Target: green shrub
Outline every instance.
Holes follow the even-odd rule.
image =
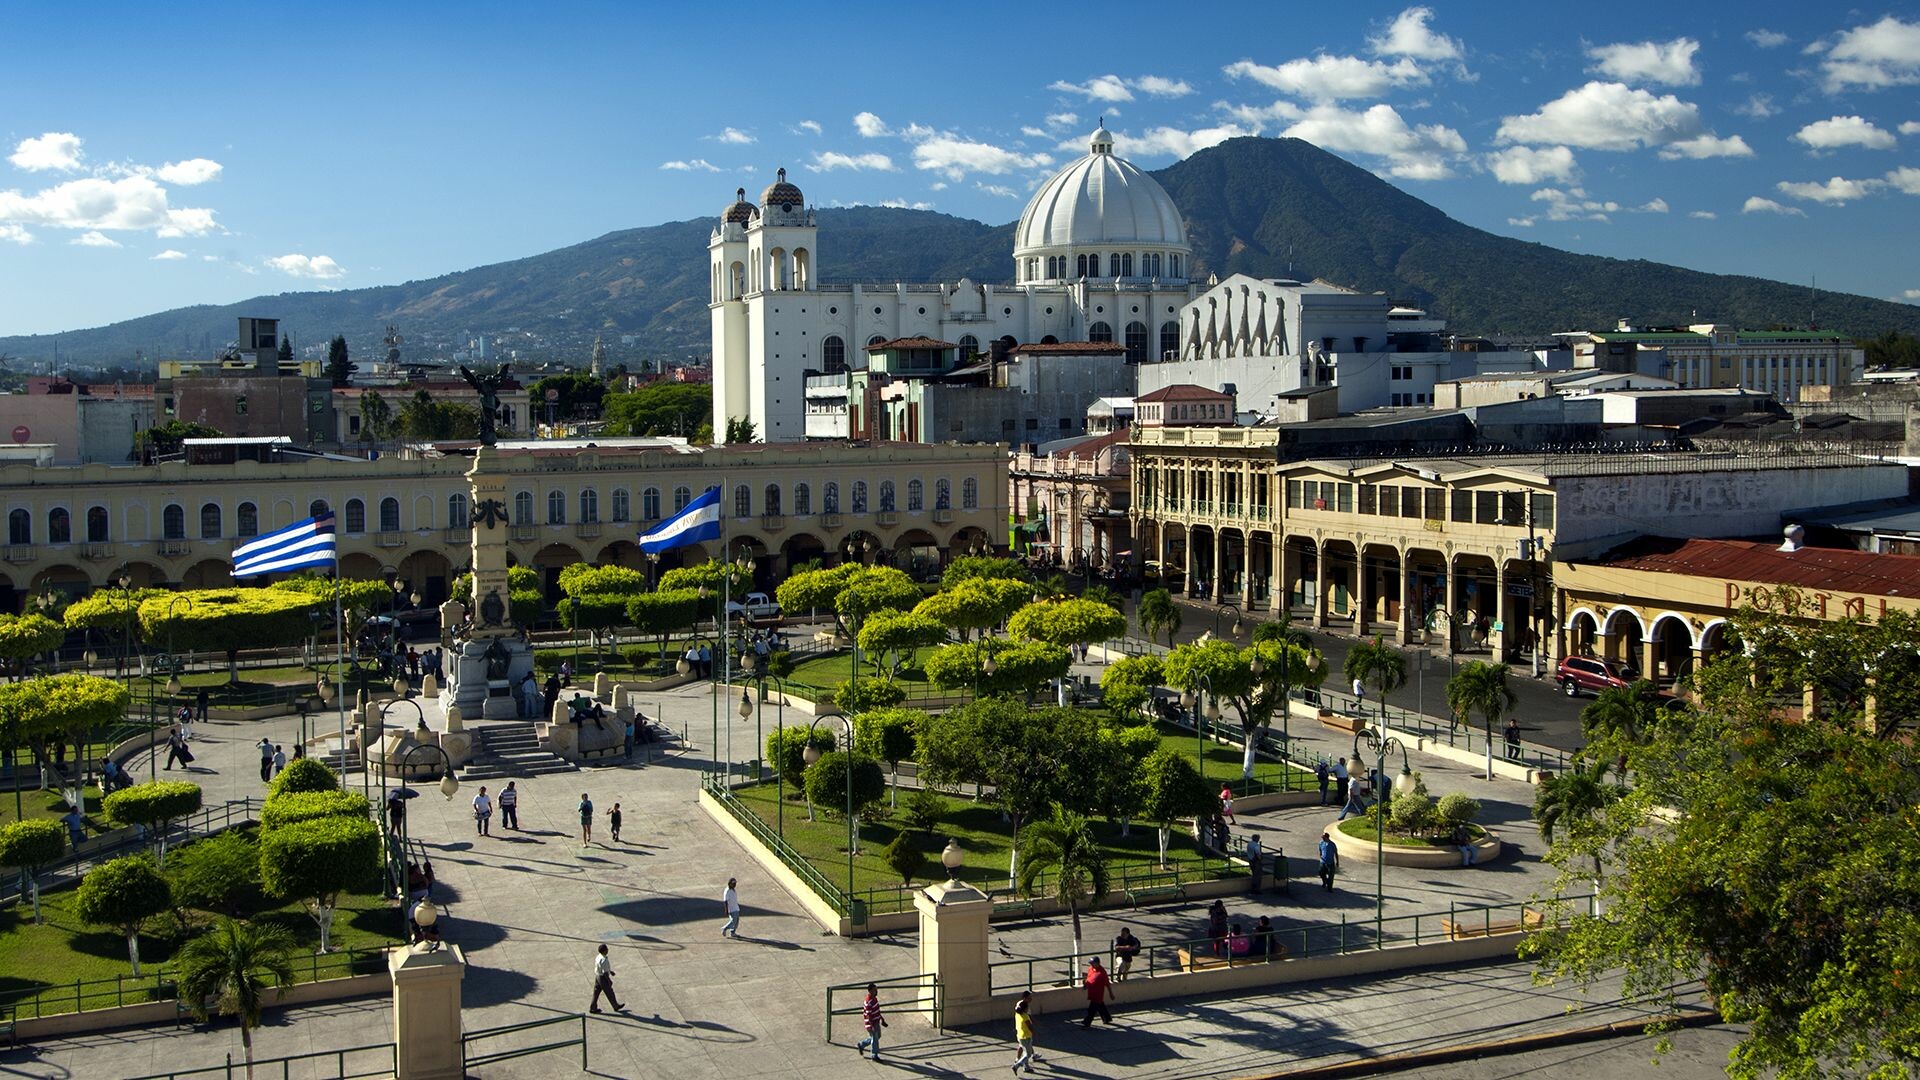
[[[1468,824],[1477,816],[1481,808],[1479,801],[1461,793],[1452,793],[1441,798],[1434,811],[1439,825],[1449,831],[1456,831]]]
[[[933,790],[922,788],[914,791],[906,797],[902,810],[903,818],[908,829],[929,836],[944,822],[951,810],[949,801]]]
[[[260,894],[258,847],[248,836],[236,830],[229,830],[218,835],[189,844],[176,852],[166,871],[174,902],[181,907],[214,912],[234,912]]]
[[[155,827],[186,816],[199,809],[202,804],[202,792],[199,785],[184,781],[154,781],[123,789],[107,796],[102,807],[108,819],[118,825]]]
[[[328,817],[298,822],[264,834],[260,844],[260,864],[263,884],[271,895],[284,899],[304,899],[327,898],[370,882],[379,873],[380,833],[371,821],[346,817]]]
[[[1422,836],[1433,827],[1435,817],[1433,804],[1423,791],[1392,796],[1388,818],[1393,831],[1410,836]]]
[[[847,714],[851,715],[899,705],[906,699],[906,690],[894,683],[885,679],[870,678],[844,681],[835,688],[832,699],[835,705]]]
[[[340,788],[339,778],[333,770],[317,759],[311,758],[299,758],[291,761],[270,783],[268,798],[269,804],[278,795],[306,792],[318,792],[336,790]]]
[[[329,789],[322,791],[285,792],[269,799],[263,807],[260,820],[262,832],[268,832],[297,822],[336,816],[367,818],[371,809],[366,796],[356,792]]]
[[[851,770],[851,804],[856,814],[884,797],[886,788],[885,774],[879,762],[865,755],[835,752],[824,755],[805,772],[805,791],[815,807],[825,809],[844,808],[849,802],[848,777]]]
[[[912,841],[910,833],[902,832],[897,834],[882,852],[884,862],[899,875],[903,884],[910,884],[914,877],[919,874],[927,863],[927,857]]]
[[[37,868],[56,861],[66,852],[66,831],[59,822],[41,819],[29,819],[12,823],[0,828],[0,866],[13,867]]]
[[[801,727],[788,727],[767,733],[766,744],[767,759],[789,782],[802,783],[801,775],[806,769],[804,751],[809,741],[823,754],[832,752],[836,745],[836,736],[832,731],[821,728],[814,729],[809,737],[808,729]]]

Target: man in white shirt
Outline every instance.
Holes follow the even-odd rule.
[[[625,1011],[625,1006],[618,1001],[613,985],[614,972],[611,967],[607,944],[600,944],[593,966],[594,976],[594,990],[590,1006],[591,1013],[602,1013],[598,1003],[603,993],[616,1011]]]
[[[490,835],[490,820],[493,807],[491,798],[488,796],[486,787],[482,786],[472,803],[476,824],[476,833],[483,836]]]
[[[724,891],[722,899],[727,918],[722,930],[723,937],[731,936],[737,939],[737,931],[740,919],[740,906],[736,892],[737,879],[730,878]]]

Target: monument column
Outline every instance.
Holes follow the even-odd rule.
[[[463,715],[510,720],[519,716],[514,687],[534,667],[531,645],[512,623],[508,562],[509,515],[506,495],[507,477],[497,449],[489,442],[481,446],[467,475],[470,483],[472,592],[466,599],[466,622],[450,673],[448,690]]]

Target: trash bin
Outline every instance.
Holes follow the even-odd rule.
[[[866,901],[856,898],[851,900],[849,910],[849,921],[852,926],[857,927],[865,926],[868,919],[868,906]]]

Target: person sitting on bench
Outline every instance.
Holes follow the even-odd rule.
[[[1227,940],[1229,956],[1233,958],[1244,958],[1250,956],[1252,952],[1252,943],[1250,938],[1242,929],[1238,923],[1231,925]]]

